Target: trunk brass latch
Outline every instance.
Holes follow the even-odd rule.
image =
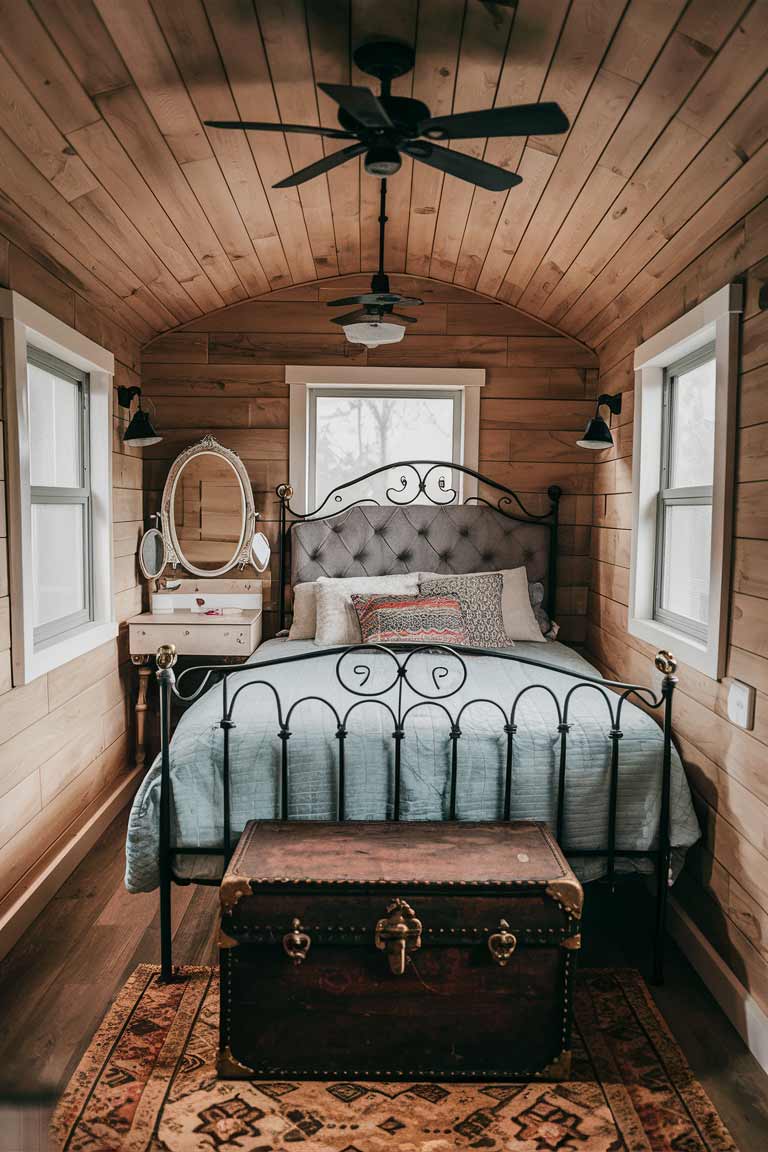
[[[422,924],[406,901],[397,897],[387,908],[387,915],[377,922],[375,932],[375,944],[378,949],[387,952],[391,972],[396,975],[403,975],[405,971],[407,953],[415,951],[421,947]]]
[[[283,950],[295,965],[300,965],[306,958],[311,946],[311,938],[303,929],[298,918],[293,918],[291,932],[286,932],[282,939]]]
[[[503,967],[508,964],[516,948],[517,940],[514,934],[509,931],[509,923],[502,918],[499,922],[499,930],[491,935],[488,940],[488,947],[492,958],[497,965]]]

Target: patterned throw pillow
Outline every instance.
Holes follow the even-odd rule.
[[[382,643],[395,642],[468,645],[468,637],[459,599],[450,595],[416,596],[372,595],[353,594],[351,599],[359,620],[363,642]]]
[[[514,645],[504,630],[502,607],[503,578],[500,573],[477,573],[466,575],[440,576],[431,580],[421,580],[420,591],[423,595],[457,595],[465,620],[470,646],[485,648],[506,648]]]

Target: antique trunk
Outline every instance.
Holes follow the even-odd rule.
[[[240,1078],[481,1079],[564,1078],[569,1072],[572,984],[580,927],[582,890],[546,825],[536,823],[318,822],[249,822],[221,884],[221,1006],[219,1076]]]

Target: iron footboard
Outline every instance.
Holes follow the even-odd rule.
[[[557,769],[556,838],[566,855],[605,859],[607,881],[614,884],[617,858],[652,858],[655,864],[655,917],[653,951],[653,980],[660,984],[663,978],[667,901],[671,863],[670,802],[673,692],[677,683],[675,658],[663,650],[654,659],[662,678],[659,691],[638,685],[586,677],[554,665],[510,653],[463,647],[359,644],[278,657],[247,667],[256,677],[233,687],[229,678],[243,675],[244,666],[203,665],[185,669],[176,679],[173,667],[177,658],[172,644],[159,647],[156,657],[160,702],[161,764],[159,858],[161,956],[161,980],[173,980],[171,916],[173,858],[180,855],[221,856],[227,863],[234,848],[230,783],[230,744],[236,710],[257,687],[266,691],[273,701],[281,744],[277,796],[279,819],[289,820],[291,723],[298,707],[311,699],[330,709],[336,726],[335,813],[340,822],[347,818],[346,744],[350,718],[365,705],[384,708],[392,722],[391,775],[387,819],[400,820],[402,807],[402,745],[407,736],[409,718],[416,708],[429,706],[443,713],[450,747],[446,819],[458,819],[457,785],[461,769],[461,723],[468,710],[479,703],[498,710],[503,745],[500,820],[511,820],[513,774],[520,702],[531,691],[546,692],[551,700],[558,742]],[[178,846],[174,843],[170,765],[171,699],[191,703],[216,682],[222,682],[222,709],[219,724],[222,732],[223,842],[219,848]],[[585,849],[565,844],[568,742],[575,697],[582,691],[598,692],[606,704],[610,745],[607,840],[604,847]],[[663,734],[660,780],[659,826],[656,847],[629,850],[616,842],[622,710],[630,698],[660,717]],[[503,705],[488,698],[472,699],[451,710],[467,679],[467,657],[512,661],[558,673],[574,682],[561,697],[545,684],[528,684]],[[335,673],[345,708],[315,695],[296,698],[287,706],[262,672],[276,666],[301,663],[336,656]],[[435,658],[425,666],[413,662],[419,653]],[[381,685],[382,666],[390,669]]]

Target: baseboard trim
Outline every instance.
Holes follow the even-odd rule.
[[[114,818],[133,796],[142,770],[135,768],[117,778],[106,797],[97,796],[92,804],[78,819],[82,821],[67,841],[45,864],[31,882],[18,897],[0,916],[0,960],[5,956],[92,847]]]
[[[669,932],[744,1041],[754,1057],[764,1070],[768,1073],[768,1016],[706,938],[675,898],[671,897],[669,903]]]

